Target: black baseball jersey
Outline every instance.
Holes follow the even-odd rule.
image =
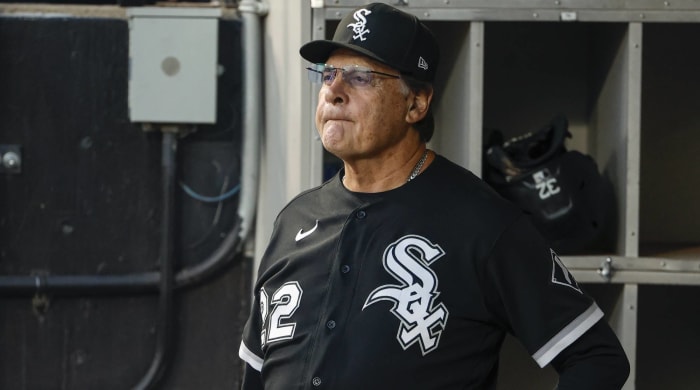
[[[262,259],[255,288],[253,310],[245,328],[239,356],[260,373],[265,389],[495,389],[498,355],[505,333],[510,332],[519,339],[541,367],[546,365],[604,315],[592,299],[582,292],[576,281],[518,208],[500,198],[476,176],[439,155],[422,174],[399,188],[376,194],[355,193],[345,189],[339,175],[320,186],[299,195],[280,212],[268,247]]]

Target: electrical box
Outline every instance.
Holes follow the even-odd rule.
[[[130,121],[135,122],[164,123],[196,123],[211,124],[216,122],[218,33],[218,26],[221,10],[217,8],[190,8],[138,7],[128,9],[129,25],[129,87],[128,100]]]

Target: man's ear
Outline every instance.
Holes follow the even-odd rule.
[[[406,117],[406,121],[411,124],[419,122],[426,116],[432,100],[433,95],[433,91],[432,87],[427,89],[422,89],[409,95],[409,105]]]

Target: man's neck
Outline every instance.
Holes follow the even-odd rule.
[[[358,192],[373,193],[382,192],[397,188],[403,185],[417,176],[431,163],[434,158],[434,154],[427,149],[423,144],[409,155],[398,160],[398,162],[392,163],[385,160],[378,161],[370,160],[365,160],[353,163],[345,162],[345,173],[343,179],[343,183],[345,187],[352,191]]]

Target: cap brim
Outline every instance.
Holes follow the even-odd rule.
[[[369,57],[382,63],[386,64],[387,62],[370,51],[355,45],[328,40],[319,40],[305,43],[299,50],[301,56],[312,63],[324,63],[329,58],[333,51],[340,49],[347,49]],[[399,71],[403,71],[400,68]]]

